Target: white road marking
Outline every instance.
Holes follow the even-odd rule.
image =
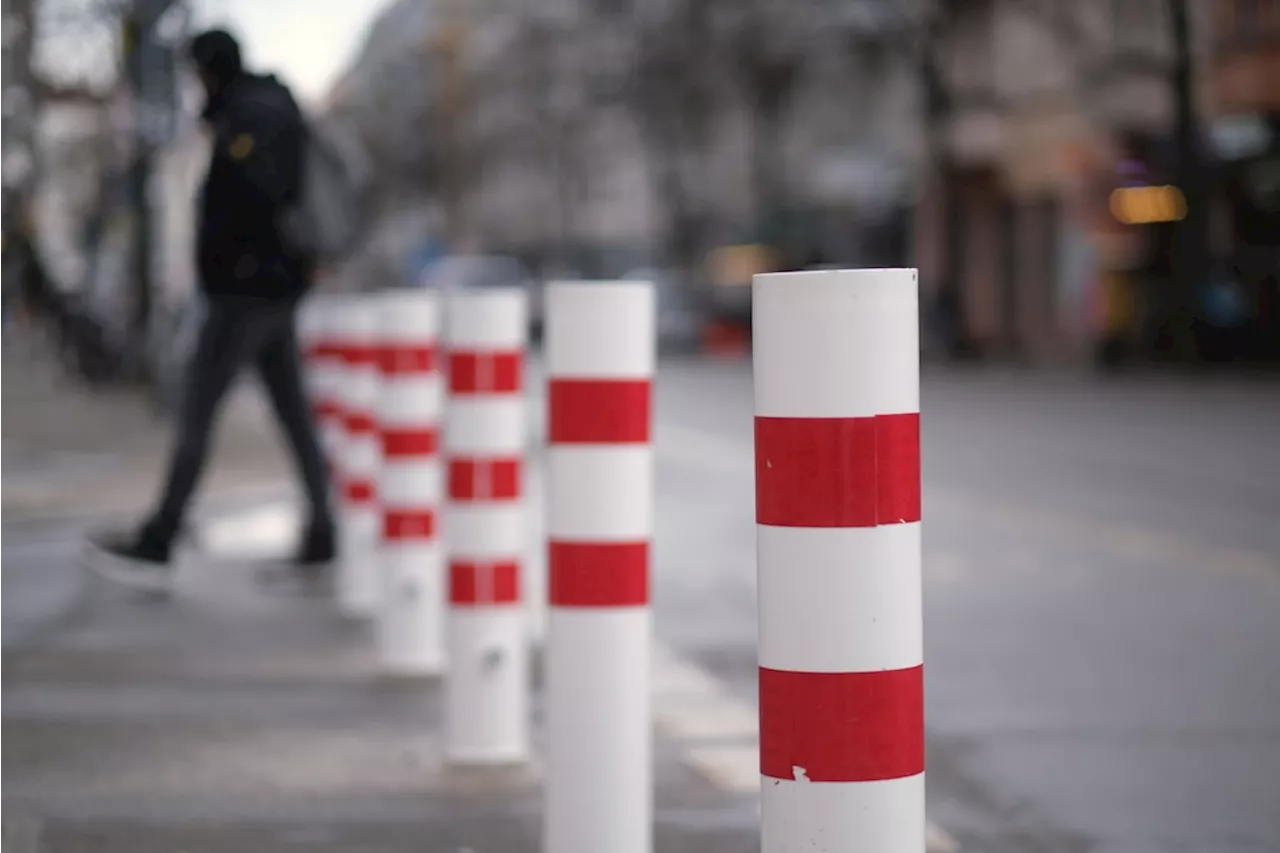
[[[279,501],[264,504],[247,511],[217,515],[202,524],[197,535],[201,548],[227,557],[260,556],[286,553],[299,534],[300,511],[293,501]]]
[[[689,748],[686,754],[686,763],[721,790],[740,795],[758,795],[760,787],[760,763],[758,743],[749,744],[696,746]]]
[[[931,822],[926,822],[926,850],[932,853],[957,853],[961,850],[959,843],[951,836],[937,825]]]
[[[688,700],[675,707],[669,702],[655,703],[654,718],[659,729],[672,738],[695,740],[704,739],[753,738],[757,737],[758,715],[754,709],[738,703],[718,698],[709,698],[703,703]]]

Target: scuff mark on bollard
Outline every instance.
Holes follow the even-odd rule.
[[[807,783],[812,781],[807,776],[807,772],[806,768],[793,765],[792,769],[794,781]]]
[[[407,603],[412,603],[417,601],[419,597],[419,592],[417,584],[411,581],[409,581],[403,584],[401,591],[402,599]]]
[[[499,648],[491,648],[483,655],[483,667],[486,672],[491,672],[497,668],[502,662],[503,656],[503,651]]]

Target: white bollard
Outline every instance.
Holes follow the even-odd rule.
[[[334,314],[338,307],[338,302],[332,298],[312,297],[304,302],[298,318],[298,337],[303,356],[307,387],[317,431],[329,469],[333,472],[342,437],[341,407],[338,400],[342,378],[342,354],[333,337],[335,326]]]
[[[439,535],[442,483],[440,452],[440,426],[443,403],[443,386],[438,342],[439,308],[434,293],[414,290],[394,293],[380,299],[381,335],[378,357],[381,384],[377,416],[381,442],[382,465],[378,479],[378,501],[382,515],[381,540],[382,576],[378,610],[377,645],[381,668],[389,674],[415,676],[440,674],[445,668],[444,614],[445,584],[443,547]]]
[[[376,299],[367,295],[343,299],[333,316],[343,364],[340,385],[343,431],[338,468],[340,518],[340,549],[336,596],[340,611],[350,618],[372,618],[376,612],[380,588],[378,550],[382,521],[377,501],[376,482],[380,466],[381,449],[376,420],[379,381],[377,358],[379,319]]]
[[[523,386],[527,316],[526,293],[511,287],[451,293],[447,302],[450,398],[446,416],[445,447],[447,452],[449,583],[448,635],[450,670],[446,688],[446,753],[451,762],[465,764],[504,764],[526,761],[529,748],[528,715],[529,657],[526,617],[521,599],[521,579],[526,543],[522,488],[526,427]]]
[[[308,300],[300,306],[296,316],[296,338],[303,368],[304,384],[313,408],[319,417],[319,408],[324,397],[325,364],[322,364],[327,357],[327,337],[325,328],[326,318],[323,309],[323,304],[316,300]]]
[[[547,289],[548,452],[547,495],[549,617],[546,650],[547,781],[543,853],[648,853],[652,846],[652,747],[651,743],[649,566],[653,519],[653,458],[651,446],[651,386],[655,363],[655,302],[652,284],[640,282],[551,283]]]
[[[871,269],[756,275],[753,287],[756,500],[758,529],[759,673],[762,853],[823,849],[921,853],[926,848],[925,819],[917,279],[912,269]]]

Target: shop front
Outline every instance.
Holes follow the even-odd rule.
[[[1211,136],[1218,161],[1218,231],[1215,242],[1215,276],[1205,295],[1205,323],[1212,356],[1257,361],[1280,362],[1280,114],[1225,116],[1211,123]]]

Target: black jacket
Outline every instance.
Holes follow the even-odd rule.
[[[301,189],[306,129],[299,107],[289,90],[274,77],[241,73],[209,100],[203,116],[213,132],[213,150],[201,193],[197,253],[197,263],[204,290],[209,296],[255,296],[272,301],[297,299],[310,284],[312,263],[283,244],[277,224],[282,210],[297,199]]]

